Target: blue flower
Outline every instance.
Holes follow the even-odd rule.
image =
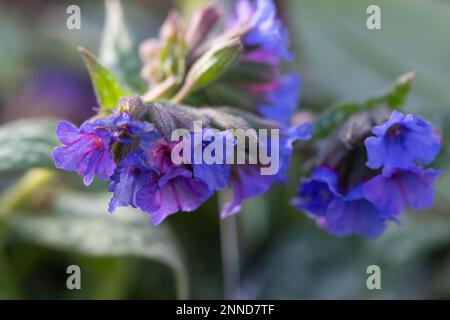
[[[441,142],[439,137],[432,125],[417,117],[411,114],[405,115],[398,111],[394,111],[387,122],[380,126],[375,127],[372,131],[376,136],[365,139],[365,143],[368,157],[367,166],[373,169],[377,169],[385,166],[383,170],[387,172],[395,168],[406,169],[416,166],[416,162],[426,164],[432,163],[440,150]]]
[[[194,144],[198,141],[202,143],[202,155],[205,150],[210,147],[222,146],[221,154],[216,153],[216,151],[211,152],[211,154],[215,159],[215,163],[212,163],[203,157],[201,163],[195,163],[195,161],[191,161],[193,169],[194,176],[207,183],[212,190],[217,191],[225,188],[229,181],[231,176],[231,168],[230,161],[227,161],[226,147],[228,143],[234,147],[235,141],[231,133],[227,131],[217,132],[210,128],[206,128],[200,133],[196,133],[192,134],[192,150],[197,146]],[[197,135],[197,140],[193,137]]]
[[[407,170],[400,169],[394,170],[387,174],[385,173],[379,175],[364,183],[362,190],[364,197],[380,208],[384,215],[388,217],[392,217],[396,216],[402,212],[408,207],[418,210],[429,209],[433,203],[435,190],[433,185],[441,172],[437,170],[431,169],[426,170],[421,167],[414,167]]]
[[[338,196],[333,199],[328,206],[325,216],[321,217],[317,219],[319,225],[332,234],[338,236],[359,235],[371,238],[377,237],[382,234],[386,226],[386,220],[382,215],[381,211],[374,205],[362,196],[360,187],[355,187],[346,197]]]
[[[353,187],[345,195],[338,191],[338,178],[335,172],[328,168],[324,167],[319,167],[313,173],[311,178],[303,180],[299,187],[298,197],[291,202],[299,209],[306,212],[310,217],[316,220],[317,224],[335,236],[362,235],[369,237],[375,237],[381,234],[385,227],[385,218],[379,209],[363,197],[360,186]]]
[[[141,148],[131,153],[121,162],[112,178],[109,190],[114,193],[110,203],[109,209],[111,213],[119,206],[130,206],[137,207],[148,213],[153,224],[160,224],[166,217],[180,211],[189,212],[195,210],[209,198],[215,190],[225,187],[231,176],[229,165],[219,163],[203,164],[174,164],[171,157],[172,150],[179,144],[185,143],[184,141],[169,143],[163,138],[158,138],[149,144],[150,148]],[[210,129],[205,129],[209,136],[224,141],[229,136],[224,132],[216,132]],[[214,140],[212,139],[202,144],[202,152]]]
[[[313,215],[324,216],[330,203],[338,193],[336,189],[337,183],[337,176],[332,170],[326,167],[320,167],[315,169],[310,178],[303,178],[301,181],[298,192],[298,197],[292,200],[291,203],[300,210],[304,211]]]
[[[95,126],[90,123],[83,124],[79,129],[72,124],[66,121],[60,121],[57,125],[56,133],[58,140],[65,146],[56,147],[53,152],[52,155],[56,167],[68,171],[75,171],[83,177],[83,181],[85,185],[91,184],[95,175],[104,180],[108,180],[113,174],[116,167],[112,154],[109,149],[111,140],[111,133],[108,129],[101,126]]]
[[[265,94],[263,101],[258,107],[261,114],[264,117],[271,120],[276,121],[286,126],[289,125],[295,111],[298,105],[300,97],[300,77],[296,74],[289,74],[280,79],[275,89]]]
[[[114,174],[111,178],[111,182],[108,188],[108,192],[113,192],[113,196],[109,204],[109,212],[114,212],[117,207],[126,206],[138,207],[136,200],[136,193],[146,184],[156,179],[158,173],[149,166],[144,150],[140,149],[128,154],[119,164]]]
[[[271,155],[278,152],[279,162],[279,169],[275,174],[269,175],[265,175],[261,174],[262,164],[257,164],[235,165],[232,171],[230,186],[233,192],[233,198],[222,207],[221,214],[221,219],[240,211],[242,201],[246,200],[265,193],[277,182],[286,182],[287,179],[286,174],[289,168],[289,164],[292,156],[294,142],[298,140],[306,140],[310,139],[312,131],[312,124],[303,124],[282,130],[282,135],[279,140],[279,148],[272,147],[269,140],[268,150]]]
[[[242,201],[246,200],[265,193],[271,188],[273,184],[280,181],[277,175],[261,175],[260,171],[261,167],[258,165],[236,165],[234,168],[230,184],[233,194],[233,198],[228,202],[224,204],[220,214],[221,218],[225,218],[240,211]]]
[[[288,51],[289,41],[288,31],[276,17],[276,6],[272,0],[256,0],[255,4],[248,0],[237,0],[235,8],[236,19],[238,23],[248,26],[249,30],[243,39],[243,43],[248,46],[261,48],[273,53],[282,58],[290,61],[294,56]]]
[[[87,185],[91,184],[95,174],[102,180],[107,180],[113,175],[116,165],[111,149],[112,144],[116,142],[127,144],[131,144],[133,140],[138,140],[140,144],[144,144],[159,136],[155,126],[146,122],[133,120],[127,113],[120,113],[104,118],[86,122],[78,129],[68,121],[59,121],[56,132],[58,139],[64,146],[55,148],[52,155],[57,168],[69,171],[75,171],[84,177],[83,182]]]
[[[311,123],[300,124],[281,128],[280,147],[279,153],[280,159],[280,167],[279,171],[277,175],[281,180],[286,181],[287,179],[287,175],[292,155],[294,148],[294,143],[298,141],[306,141],[311,139],[313,130],[313,127]]]

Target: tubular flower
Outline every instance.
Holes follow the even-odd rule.
[[[372,131],[375,136],[367,138],[365,141],[368,157],[367,166],[373,169],[377,169],[383,166],[385,171],[389,171],[396,168],[407,169],[416,165],[416,162],[424,164],[429,164],[433,162],[440,150],[441,144],[439,137],[432,125],[421,119],[411,114],[405,115],[398,111],[394,111],[387,122],[379,126],[375,127]]]
[[[112,139],[110,130],[102,126],[89,123],[83,124],[79,129],[72,124],[66,121],[60,121],[57,125],[56,133],[58,140],[65,146],[56,147],[53,152],[52,155],[56,167],[68,171],[76,171],[79,175],[83,176],[83,181],[85,185],[90,185],[96,175],[103,180],[107,180],[113,175],[116,165],[113,159],[113,155],[108,148]]]
[[[395,110],[387,121],[371,130],[376,136],[365,138],[368,160],[364,168],[360,150],[363,139],[357,141],[355,146],[350,146],[351,152],[347,151],[346,157],[351,160],[350,165],[345,161],[338,161],[330,168],[322,165],[313,171],[311,178],[302,180],[299,188],[298,195],[291,203],[299,209],[304,211],[322,227],[334,235],[345,235],[356,234],[374,238],[382,233],[388,220],[396,220],[399,215],[408,208],[422,210],[430,208],[433,204],[435,190],[434,185],[441,172],[434,169],[425,169],[416,162],[429,164],[434,160],[440,149],[440,140],[436,130],[428,123],[413,115],[405,115]],[[367,136],[365,132],[361,132],[362,137]]]

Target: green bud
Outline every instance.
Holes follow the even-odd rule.
[[[196,61],[190,69],[186,78],[184,86],[182,88],[173,100],[179,102],[193,92],[214,82],[236,62],[242,49],[242,45],[239,38],[226,38],[218,41]]]

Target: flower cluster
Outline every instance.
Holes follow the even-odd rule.
[[[140,54],[143,64],[140,76],[148,82],[149,90],[140,97],[149,104],[145,105],[140,99],[128,98],[127,103],[119,103],[116,109],[106,117],[102,113],[94,120],[87,121],[79,128],[62,120],[57,127],[57,137],[63,145],[54,149],[53,156],[56,167],[68,171],[75,171],[84,177],[84,184],[89,185],[95,176],[109,182],[109,191],[113,193],[108,209],[112,213],[118,206],[130,206],[138,208],[148,213],[153,223],[158,224],[171,214],[181,211],[189,212],[196,209],[217,191],[229,187],[234,197],[222,207],[221,218],[239,212],[243,200],[266,193],[275,182],[285,182],[294,142],[310,139],[312,127],[308,124],[290,127],[290,118],[298,102],[299,78],[295,75],[281,76],[279,70],[281,60],[291,60],[293,55],[288,51],[288,32],[276,17],[276,9],[272,0],[237,0],[234,12],[223,31],[215,36],[211,34],[224,12],[217,5],[206,5],[194,14],[191,22],[187,24],[177,12],[171,12],[160,30],[159,38],[145,40],[140,47]],[[176,103],[185,98],[190,104],[203,93],[194,92],[204,84],[205,65],[212,65],[211,69],[216,70],[233,62],[237,52],[242,49],[238,62],[228,70],[223,70],[225,82],[235,71],[253,74],[254,80],[238,84],[241,89],[253,96],[252,105],[257,106],[250,111],[270,120],[270,126],[282,131],[276,150],[269,144],[269,151],[279,153],[279,169],[276,174],[262,175],[261,170],[266,163],[212,164],[191,162],[178,164],[173,163],[171,155],[186,140],[168,141],[171,131],[180,128],[188,128],[193,139],[198,133],[192,131],[192,111],[187,112],[180,106],[154,106],[153,101],[170,100]],[[212,108],[208,113],[212,118],[212,124],[204,123],[202,134],[207,133],[216,140],[226,141],[232,139],[227,132],[227,126],[247,128],[247,122],[239,117],[218,112]],[[221,100],[209,101],[208,105],[220,105]],[[216,83],[212,82],[206,91],[212,92]],[[202,141],[202,148],[207,148],[209,143]],[[198,113],[202,113],[202,109],[197,107]],[[208,74],[207,79],[213,78]]]
[[[232,165],[225,161],[209,164],[204,161],[195,162],[191,160],[186,163],[175,164],[172,158],[172,151],[180,144],[187,143],[184,139],[173,142],[167,140],[153,124],[133,118],[129,109],[105,118],[85,122],[79,129],[67,121],[59,121],[57,128],[58,140],[65,145],[55,148],[53,155],[56,167],[68,171],[74,171],[83,176],[85,185],[91,184],[95,175],[100,179],[110,181],[108,190],[114,194],[109,205],[109,211],[113,212],[118,206],[132,206],[147,212],[154,224],[160,224],[167,216],[180,211],[189,212],[195,210],[217,191],[228,187],[232,188],[234,196],[230,203],[225,204],[221,213],[222,217],[238,212],[242,201],[266,192],[274,183],[285,181],[284,175],[289,163],[293,148],[293,141],[310,139],[311,125],[301,125],[284,132],[280,140],[281,168],[276,175],[261,175],[260,164],[242,164]],[[218,141],[225,146],[227,140],[235,140],[228,132],[204,128],[201,134],[208,137],[208,141],[200,140],[202,149],[207,148],[211,141]],[[191,140],[195,141],[194,136],[200,133],[191,133]]]
[[[352,160],[351,168],[346,161],[339,161],[337,165],[331,166],[323,164],[313,172],[311,177],[302,181],[300,185],[298,197],[292,201],[299,209],[303,210],[316,220],[319,225],[331,233],[340,236],[355,234],[375,237],[381,234],[385,227],[387,220],[395,220],[407,208],[418,209],[427,209],[432,205],[434,196],[434,183],[441,172],[434,169],[426,169],[419,164],[431,164],[439,152],[441,145],[439,134],[433,126],[412,114],[406,115],[394,110],[387,122],[379,126],[374,127],[371,132],[375,135],[365,138],[365,146],[368,160],[362,174],[355,178],[355,172],[361,169],[357,167],[354,154],[349,156]]]
[[[123,87],[118,79],[85,51],[81,51],[92,76],[100,108],[97,116],[83,123],[79,128],[66,121],[58,122],[57,135],[62,145],[54,149],[53,156],[56,168],[79,173],[86,185],[91,184],[95,176],[108,182],[112,198],[109,204],[110,213],[120,206],[132,206],[148,213],[153,223],[158,224],[173,213],[194,211],[218,191],[228,188],[232,194],[232,199],[221,208],[220,216],[224,218],[240,211],[242,202],[247,199],[264,194],[276,183],[286,181],[295,141],[310,140],[313,128],[300,114],[292,120],[299,102],[301,83],[298,74],[281,72],[281,63],[292,60],[287,30],[277,16],[274,0],[236,0],[231,14],[219,28],[224,11],[219,5],[205,5],[193,14],[188,24],[178,12],[172,11],[161,27],[158,38],[145,40],[139,47],[142,63],[140,86],[129,82]],[[441,137],[432,125],[415,116],[394,111],[386,122],[385,112],[400,106],[408,89],[410,77],[403,77],[392,93],[363,105],[346,105],[342,113],[318,116],[315,137],[323,138],[336,128],[341,128],[339,133],[327,137],[329,148],[317,148],[321,143],[308,145],[308,155],[319,159],[310,177],[301,181],[294,205],[306,213],[331,234],[341,236],[353,234],[375,237],[381,234],[389,220],[398,220],[398,216],[407,209],[427,209],[433,204],[434,184],[441,172],[424,166],[432,163],[440,151]],[[223,162],[195,161],[196,150],[211,150],[216,141],[243,151],[243,162],[226,148],[217,153]],[[257,130],[277,130],[276,140],[256,138],[255,151],[246,145],[247,136],[241,141],[230,130]],[[187,138],[171,140],[176,130],[187,130]],[[182,159],[189,161],[178,163],[172,156],[183,149]],[[268,164],[269,154],[276,154],[276,165]],[[142,78],[149,86],[142,89]],[[262,174],[274,168],[276,173]],[[260,149],[269,153],[261,157]],[[199,131],[193,128],[201,121]]]

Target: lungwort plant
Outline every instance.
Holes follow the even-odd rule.
[[[115,212],[118,207],[136,208],[155,225],[164,224],[150,233],[165,227],[167,217],[180,212],[193,212],[219,192],[220,214],[224,224],[233,222],[244,200],[266,194],[275,184],[288,182],[290,166],[301,167],[304,176],[291,203],[325,230],[336,236],[359,235],[369,237],[378,237],[390,222],[398,222],[406,209],[426,210],[433,204],[434,184],[441,172],[430,167],[440,150],[442,139],[438,129],[421,118],[401,112],[413,78],[412,74],[402,75],[388,92],[363,102],[339,105],[312,116],[299,109],[301,78],[297,73],[282,73],[282,66],[287,65],[295,58],[289,47],[289,32],[278,17],[273,0],[236,0],[229,13],[219,5],[209,4],[199,8],[188,21],[177,11],[170,12],[160,29],[158,37],[142,41],[137,51],[128,36],[119,2],[112,0],[107,2],[107,17],[104,37],[98,58],[85,48],[79,50],[91,77],[98,103],[97,115],[78,127],[66,121],[58,121],[55,134],[60,144],[52,151],[53,133],[43,128],[51,127],[50,121],[43,123],[41,131],[32,135],[26,134],[30,127],[17,125],[15,138],[22,141],[14,147],[14,160],[1,153],[2,170],[40,166],[49,167],[49,154],[58,169],[77,172],[87,186],[96,179],[107,181],[110,197],[108,210],[114,215],[94,218],[106,221],[130,212]],[[9,190],[2,204],[3,213],[14,211],[18,204],[30,195],[31,186],[37,187],[55,175],[33,170],[24,179],[35,181],[22,188],[24,181]],[[185,275],[176,246],[154,253],[175,269],[181,280]],[[225,236],[222,244],[226,259],[230,254],[230,237]],[[130,248],[126,253],[149,255],[148,248]],[[278,161],[277,171],[266,175],[264,170],[273,165],[266,160]],[[301,152],[302,162],[291,163],[293,152]],[[180,297],[186,297],[186,281],[182,280]],[[191,151],[200,152],[200,162],[193,159]],[[50,221],[33,220],[36,228]],[[173,133],[183,129],[183,135],[174,140]],[[183,162],[174,162],[174,154],[182,156]],[[81,250],[94,250],[83,242]],[[54,225],[62,227],[65,222],[59,221]],[[102,235],[94,232],[93,241]],[[229,224],[221,232],[230,232]],[[214,161],[207,161],[206,155],[212,156]],[[57,242],[48,236],[46,242]]]

